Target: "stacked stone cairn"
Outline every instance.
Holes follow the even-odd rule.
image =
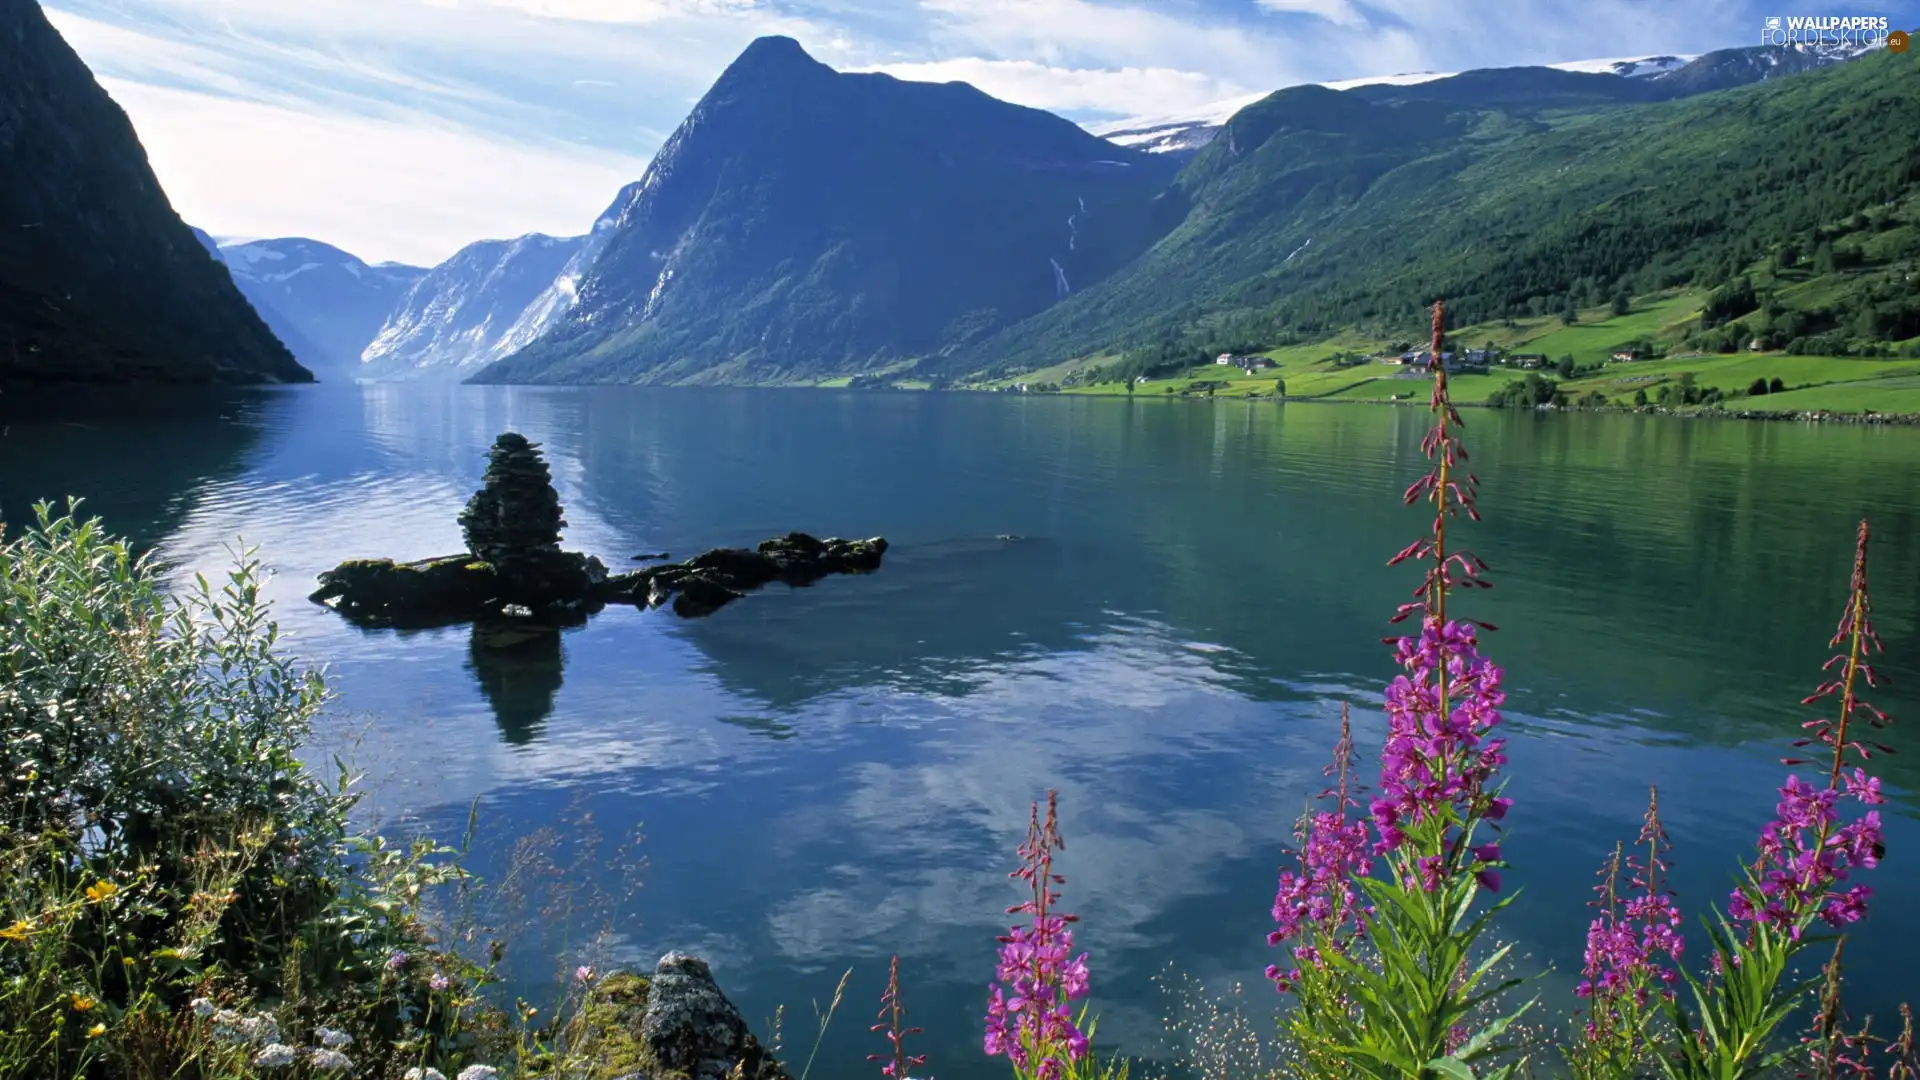
[[[558,494],[552,485],[550,472],[537,444],[515,431],[499,434],[490,450],[481,488],[475,492],[458,518],[469,552],[506,573],[521,564],[560,552],[560,532],[565,526]]]

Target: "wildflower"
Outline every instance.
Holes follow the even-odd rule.
[[[870,1031],[884,1031],[894,1051],[891,1055],[869,1054],[867,1060],[884,1062],[880,1071],[882,1075],[897,1080],[911,1080],[908,1069],[926,1063],[925,1055],[907,1055],[903,1046],[904,1036],[921,1034],[923,1029],[916,1027],[902,1029],[900,1025],[906,1011],[900,1001],[899,988],[899,962],[896,954],[891,961],[887,988],[881,997],[881,1008],[878,1014],[879,1021],[870,1027]]]
[[[325,1072],[350,1072],[354,1065],[349,1057],[336,1049],[320,1048],[311,1048],[308,1053],[308,1059],[314,1069]]]
[[[576,968],[574,975],[574,981],[578,984],[584,985],[592,981],[595,975],[594,969],[588,965],[583,965]]]
[[[446,1080],[445,1076],[438,1070],[431,1067],[415,1067],[407,1069],[403,1076],[403,1080]]]
[[[498,1071],[495,1067],[484,1065],[476,1064],[467,1066],[457,1076],[456,1080],[497,1080]]]
[[[1442,829],[1441,842],[1424,844],[1430,860],[1434,850],[1457,850],[1455,830],[1478,818],[1503,818],[1511,802],[1485,794],[1496,770],[1505,763],[1504,740],[1487,734],[1502,721],[1499,709],[1505,700],[1502,669],[1479,656],[1474,623],[1424,618],[1419,636],[1399,639],[1395,651],[1407,674],[1397,677],[1387,690],[1388,736],[1381,753],[1381,788],[1370,807],[1377,838],[1375,854],[1395,853],[1407,845],[1409,830],[1433,826]],[[1416,869],[1427,892],[1437,891],[1440,879],[1457,869],[1448,861],[1420,863]],[[1499,880],[1485,865],[1495,860],[1473,859],[1483,886],[1497,891]]]
[[[263,1047],[253,1058],[253,1064],[259,1067],[269,1069],[286,1067],[294,1064],[296,1057],[295,1048],[284,1044],[273,1042]]]
[[[239,1021],[237,1025],[238,1032],[245,1041],[264,1044],[279,1044],[280,1032],[277,1023],[270,1015],[263,1013]]]
[[[1013,927],[1001,941],[995,984],[990,987],[984,1050],[990,1056],[1004,1054],[1023,1073],[1031,1066],[1050,1080],[1061,1069],[1061,1057],[1076,1063],[1088,1054],[1088,1041],[1074,1020],[1067,1002],[1087,995],[1089,979],[1085,953],[1071,959],[1072,935],[1068,927],[1078,916],[1053,914],[1052,906],[1060,897],[1050,886],[1065,882],[1051,870],[1054,851],[1064,845],[1057,828],[1056,793],[1049,792],[1049,811],[1043,826],[1035,803],[1031,810],[1028,836],[1019,849],[1024,865],[1008,876],[1028,882],[1032,898],[1008,909],[1008,914],[1023,913],[1031,916],[1030,925]]]
[[[99,1037],[105,1034],[107,1029],[105,1023],[97,1023],[87,1030],[86,1037],[90,1039]]]
[[[87,888],[85,894],[89,901],[96,902],[104,901],[117,893],[120,889],[116,884],[101,879]]]
[[[395,949],[390,952],[385,962],[386,969],[393,971],[397,971],[406,966],[409,960],[408,954],[403,950]]]
[[[1819,1076],[1834,1080],[1844,1075],[1866,1080],[1873,1080],[1874,1072],[1869,1059],[1871,1053],[1866,1024],[1855,1030],[1847,1027],[1848,1018],[1840,1002],[1841,967],[1845,941],[1844,936],[1836,941],[1834,955],[1823,968],[1822,988],[1811,1033],[1800,1038],[1807,1057]]]
[[[1320,796],[1336,798],[1335,809],[1310,815],[1298,829],[1300,870],[1282,870],[1272,912],[1277,928],[1268,935],[1269,946],[1277,946],[1289,938],[1301,939],[1294,951],[1294,958],[1318,965],[1323,959],[1321,947],[1342,951],[1354,935],[1364,932],[1365,918],[1358,902],[1354,879],[1367,873],[1372,865],[1366,821],[1349,819],[1347,811],[1358,806],[1351,780],[1353,744],[1347,709],[1343,706],[1340,739],[1325,774],[1337,777],[1337,785]],[[1283,971],[1278,965],[1269,965],[1266,974],[1283,993],[1295,986],[1300,970]]]
[[[84,994],[76,993],[70,995],[70,1003],[73,1010],[77,1012],[85,1012],[90,1011],[96,1007],[98,1003],[96,999]]]
[[[1791,773],[1780,790],[1775,817],[1761,829],[1758,861],[1750,868],[1749,881],[1736,889],[1729,900],[1729,915],[1754,926],[1772,925],[1799,941],[1806,915],[1813,913],[1837,928],[1863,918],[1872,889],[1866,885],[1838,889],[1854,869],[1872,869],[1885,852],[1879,811],[1870,810],[1842,825],[1838,805],[1845,798],[1876,806],[1884,801],[1877,778],[1856,767],[1850,776],[1844,772],[1849,750],[1863,760],[1889,747],[1853,738],[1855,720],[1863,717],[1870,728],[1887,726],[1890,718],[1858,696],[1862,683],[1871,688],[1882,684],[1866,657],[1883,648],[1872,625],[1867,579],[1868,522],[1859,525],[1847,604],[1829,646],[1847,649],[1831,657],[1823,669],[1841,668],[1838,675],[1817,687],[1802,703],[1807,704],[1838,694],[1838,716],[1811,720],[1804,725],[1814,735],[1795,741],[1796,748],[1819,743],[1831,749],[1831,763],[1822,789]],[[1806,764],[1805,759],[1787,758],[1788,766]]]
[[[0,930],[0,939],[24,942],[31,936],[33,928],[31,923],[26,920],[21,919]]]
[[[450,985],[450,979],[444,973],[436,971],[431,976],[428,981],[429,988],[435,992],[447,990]]]
[[[215,1014],[216,1008],[210,1000],[202,997],[192,999],[189,1003],[189,1007],[196,1017],[203,1019],[211,1017]]]
[[[315,1037],[323,1047],[337,1049],[351,1045],[353,1041],[352,1036],[346,1032],[324,1026],[318,1026],[315,1030]]]

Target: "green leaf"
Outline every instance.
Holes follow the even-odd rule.
[[[1474,1071],[1469,1065],[1450,1056],[1430,1060],[1423,1066],[1425,1070],[1437,1073],[1451,1080],[1477,1080]]]

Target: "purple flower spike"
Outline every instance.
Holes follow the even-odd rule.
[[[1081,1061],[1088,1052],[1088,1041],[1076,1025],[1067,1002],[1084,997],[1090,988],[1086,953],[1073,957],[1071,924],[1078,916],[1054,913],[1053,906],[1061,897],[1052,887],[1065,881],[1051,870],[1054,853],[1065,845],[1057,827],[1057,793],[1049,791],[1047,818],[1040,820],[1037,803],[1031,807],[1028,836],[1019,849],[1024,865],[1008,876],[1027,882],[1031,898],[1009,909],[1009,913],[1030,915],[1030,924],[1013,926],[1001,942],[994,984],[990,986],[983,1048],[989,1056],[1006,1055],[1022,1073],[1033,1067],[1041,1077],[1060,1076],[1065,1064]]]

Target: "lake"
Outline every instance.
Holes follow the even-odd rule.
[[[368,820],[457,840],[477,804],[474,868],[517,884],[486,918],[545,928],[509,952],[522,993],[546,1001],[563,952],[605,926],[600,962],[648,965],[670,947],[700,952],[757,1030],[784,1004],[785,1056],[798,1066],[841,971],[855,970],[815,1072],[854,1076],[885,1044],[867,1030],[893,953],[932,1074],[950,1080],[1007,1076],[978,1050],[984,995],[1030,801],[1060,791],[1065,907],[1081,916],[1103,1046],[1156,1053],[1169,1003],[1155,979],[1173,966],[1263,1016],[1276,997],[1263,979],[1275,875],[1350,702],[1365,753],[1378,745],[1380,689],[1395,671],[1380,639],[1418,572],[1383,564],[1426,524],[1399,494],[1420,472],[1425,410],[1330,405],[784,390],[327,386],[284,390],[0,397],[0,508],[18,523],[29,499],[71,493],[184,572],[222,570],[237,536],[261,548],[288,647],[327,668],[336,694],[313,754],[340,753],[366,772]],[[1705,943],[1693,917],[1725,892],[1767,816],[1844,600],[1856,521],[1873,519],[1873,592],[1891,685],[1873,700],[1894,717],[1885,865],[1869,875],[1876,907],[1848,947],[1850,1008],[1888,1020],[1915,983],[1920,944],[1901,924],[1920,914],[1920,768],[1911,735],[1920,708],[1920,430],[1470,411],[1466,417],[1486,522],[1463,530],[1499,585],[1454,607],[1501,626],[1483,649],[1509,673],[1509,885],[1525,888],[1499,933],[1519,946],[1556,1016],[1569,1011],[1596,872],[1617,840],[1633,841],[1650,785],[1658,785],[1694,956]],[[478,480],[492,436],[511,428],[544,443],[570,523],[566,543],[623,568],[631,554],[747,544],[791,530],[893,541],[879,573],[761,591],[701,621],[615,607],[544,652],[474,651],[467,629],[364,633],[304,598],[317,572],[351,556],[425,557],[461,548],[455,516]]]

